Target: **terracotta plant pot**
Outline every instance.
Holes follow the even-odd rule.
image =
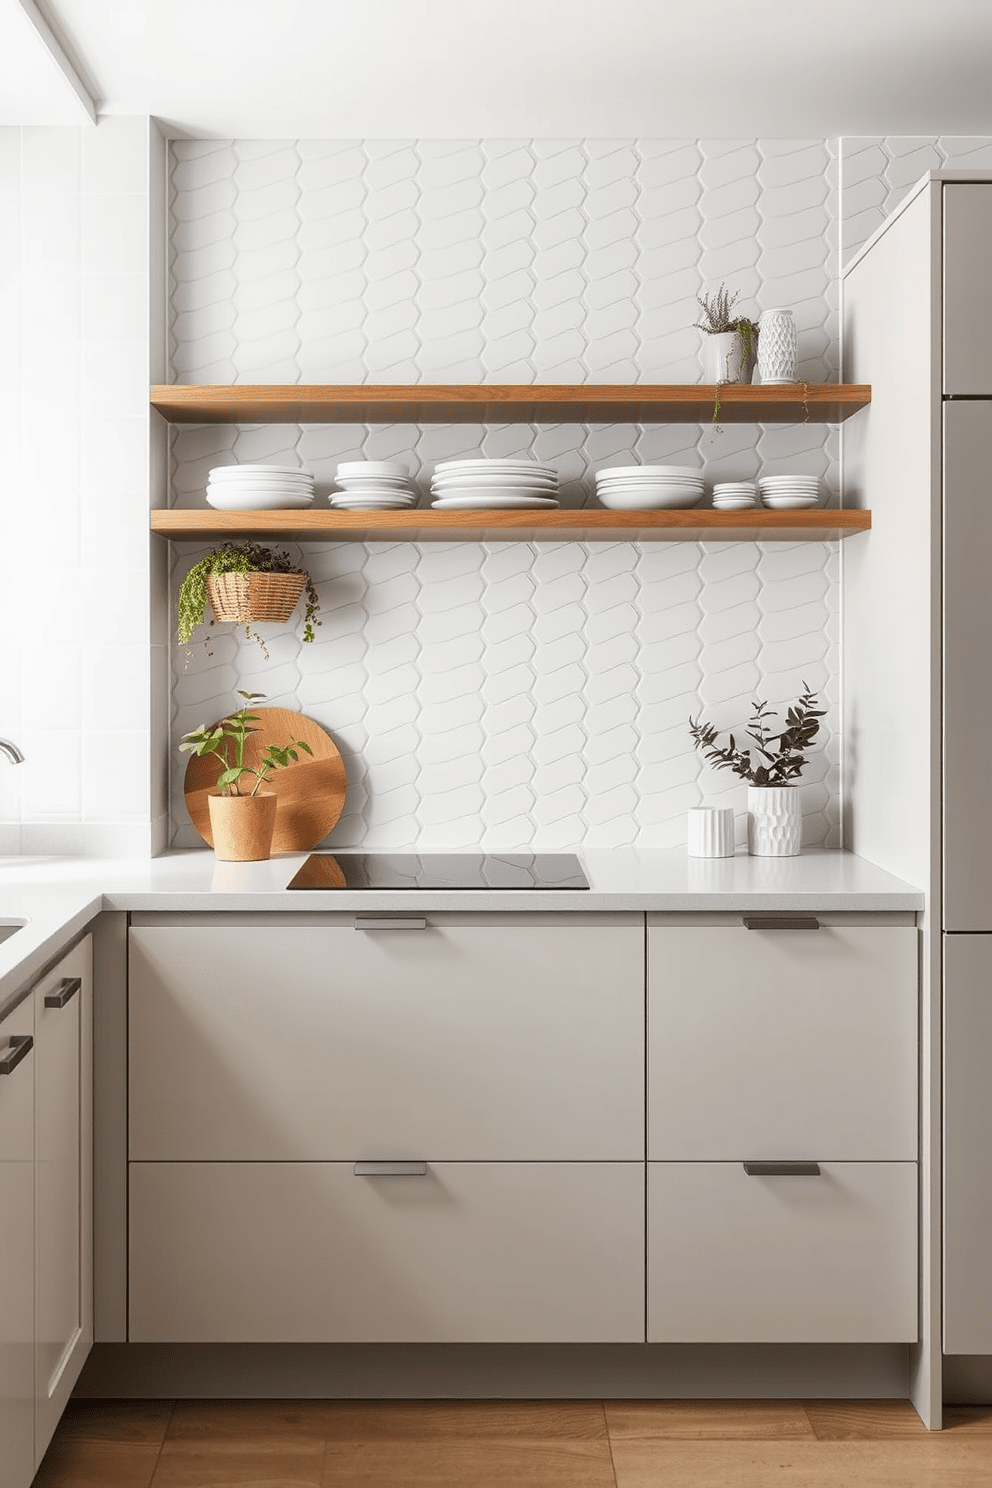
[[[208,807],[215,854],[221,861],[262,861],[270,857],[278,799],[274,791],[260,791],[255,795],[234,796],[211,792],[208,797]]]

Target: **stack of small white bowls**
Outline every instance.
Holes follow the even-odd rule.
[[[603,506],[619,510],[639,510],[689,508],[696,506],[704,496],[704,480],[698,468],[672,465],[644,465],[605,468],[595,473],[596,495]]]
[[[314,499],[314,476],[299,466],[282,466],[266,464],[241,464],[210,469],[206,493],[207,503],[218,510],[259,510],[309,507]]]
[[[718,510],[741,510],[757,506],[757,489],[754,481],[730,481],[713,484],[713,507]]]
[[[415,506],[418,494],[405,467],[400,462],[384,461],[353,461],[338,464],[335,482],[342,490],[330,496],[329,503],[332,508],[344,510],[395,510]]]
[[[769,508],[787,510],[796,510],[816,506],[819,498],[819,482],[816,477],[799,475],[776,475],[759,477],[758,484],[764,506]]]
[[[501,509],[550,509],[558,506],[558,476],[555,467],[526,459],[460,459],[438,463],[431,481],[432,506],[444,510]]]

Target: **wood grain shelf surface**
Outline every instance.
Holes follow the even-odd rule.
[[[384,512],[347,512],[328,509],[249,511],[172,509],[151,511],[151,530],[172,540],[201,541],[246,538],[326,542],[539,541],[681,541],[685,542],[742,541],[836,541],[870,529],[872,513],[862,510],[813,509],[796,512],[755,509],[742,512],[723,512],[710,509],[633,512],[586,508],[533,511],[444,511],[421,509]]]
[[[535,422],[711,422],[718,389],[706,384],[528,385],[481,384],[337,385],[234,385],[158,385],[151,387],[151,403],[169,422],[190,423]],[[840,422],[870,403],[869,385],[814,384],[797,383],[784,386],[727,385],[719,388],[719,422]]]

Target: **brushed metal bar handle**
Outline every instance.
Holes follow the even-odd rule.
[[[354,1176],[425,1176],[428,1171],[427,1161],[359,1161],[353,1165]]]
[[[413,917],[385,917],[370,915],[355,917],[353,928],[357,930],[424,930],[428,928],[428,922],[425,918]]]
[[[742,917],[743,926],[748,930],[818,930],[820,926],[818,919],[814,916],[790,915],[746,915]]]
[[[9,1039],[9,1049],[0,1059],[0,1075],[9,1075],[26,1056],[33,1046],[34,1041],[32,1035],[11,1035]]]
[[[82,987],[82,978],[63,978],[57,989],[45,995],[44,1000],[44,1007],[62,1009]]]
[[[819,1163],[814,1161],[802,1161],[788,1160],[782,1161],[748,1160],[742,1163],[747,1176],[821,1176],[821,1169]]]

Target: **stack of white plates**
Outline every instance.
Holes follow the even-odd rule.
[[[755,506],[757,502],[756,484],[752,481],[718,482],[713,487],[713,507],[719,510],[741,510]]]
[[[558,506],[558,476],[555,467],[524,459],[461,459],[438,463],[431,481],[432,506],[444,510],[499,509],[550,509]]]
[[[763,503],[766,507],[786,510],[790,509],[797,510],[811,507],[817,504],[819,496],[819,483],[817,477],[796,475],[759,476],[758,483]]]
[[[704,494],[704,480],[698,468],[669,465],[643,465],[605,468],[595,473],[597,498],[605,507],[621,510],[645,510],[669,508],[692,508],[700,502]]]
[[[221,510],[259,510],[309,507],[314,499],[314,476],[299,466],[282,466],[266,464],[241,464],[210,469],[205,499],[213,508]]]
[[[400,462],[384,461],[352,461],[338,464],[335,483],[342,488],[340,493],[332,494],[329,503],[332,508],[346,510],[396,510],[414,506],[417,501],[417,492],[405,467]]]

